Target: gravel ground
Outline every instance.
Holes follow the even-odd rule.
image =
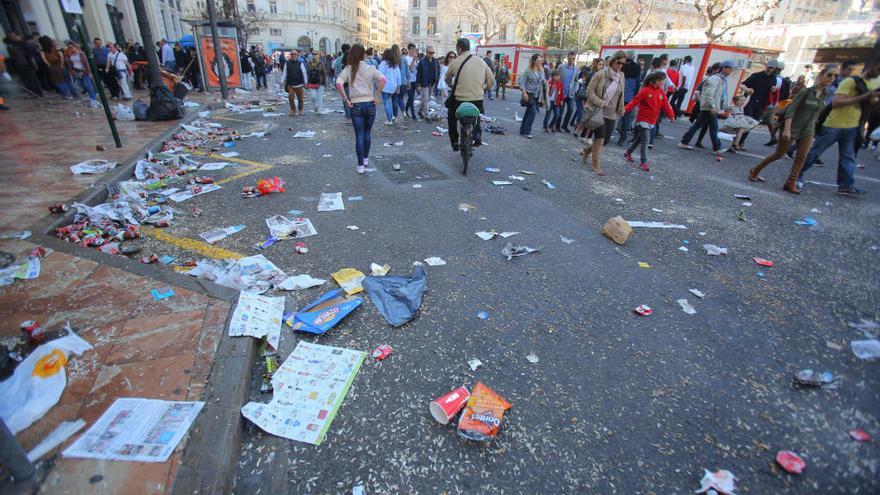
[[[648,174],[623,161],[621,148],[610,145],[603,156],[608,177],[593,177],[580,163],[575,138],[538,132],[532,141],[519,137],[513,113],[520,110],[515,97],[487,103],[487,110],[510,134],[485,135],[488,145],[476,151],[467,177],[446,138],[430,135],[436,123],[409,123],[386,127],[378,117],[369,165],[377,170],[360,177],[354,173],[353,132],[341,114],[264,119],[258,114],[230,115],[242,121],[216,120],[245,131],[270,126],[267,138],[244,140],[235,148],[243,158],[275,165],[271,171],[228,183],[222,190],[184,202],[170,234],[194,238],[207,229],[242,223],[248,227],[217,245],[246,255],[269,234],[263,219],[295,208],[311,219],[319,234],[306,240],[311,252],[298,256],[289,240],[270,247],[263,253],[290,275],[306,273],[323,279],[344,266],[368,272],[370,262],[392,265],[392,274],[410,274],[414,261],[439,255],[448,265],[428,268],[428,289],[418,318],[401,328],[390,328],[369,301],[323,337],[282,332],[281,361],[302,340],[367,351],[387,342],[395,353],[380,363],[368,357],[322,445],[317,447],[270,436],[246,421],[236,487],[238,493],[342,493],[361,482],[369,493],[693,493],[704,469],[729,469],[737,476],[739,493],[878,493],[878,443],[856,443],[846,434],[851,427],[878,435],[878,363],[858,360],[848,346],[861,335],[847,323],[878,316],[878,192],[858,200],[836,196],[830,187],[810,184],[800,197],[779,190],[791,161],[783,160],[764,172],[769,182],[755,185],[744,180],[756,158],[737,154],[717,163],[708,153],[674,148],[686,121],[663,125]],[[453,426],[440,426],[428,415],[428,401],[462,384],[471,386],[479,379],[512,403],[496,441],[484,444],[459,439]],[[631,220],[655,220],[686,224],[687,230],[638,229],[626,246],[617,247],[598,233],[605,221],[616,214]],[[839,389],[794,389],[790,377],[801,368],[832,371],[843,380]],[[508,240],[542,250],[508,262],[500,253],[506,240],[481,241],[473,232],[492,229],[521,232]],[[276,174],[286,180],[286,193],[248,199],[239,197],[240,187]],[[785,475],[772,460],[780,448],[798,452],[809,466],[801,476]],[[874,190],[880,179],[875,153],[862,153],[857,185]],[[286,294],[288,310],[295,310],[336,285],[331,280],[324,287]],[[342,191],[346,211],[317,213],[319,193]],[[807,178],[833,184],[836,159],[829,153]],[[188,259],[197,256],[145,238],[143,250]],[[271,396],[258,393],[263,363],[255,363],[251,399],[267,402]],[[750,153],[763,154],[766,135],[756,131],[748,142]],[[708,256],[700,246],[709,243],[729,248],[728,256]],[[490,184],[513,173],[527,178],[510,187]],[[646,319],[632,314],[638,304],[650,305],[655,313]],[[293,139],[291,130],[316,130],[315,139]],[[697,312],[684,314],[676,300],[686,298]],[[807,215],[819,221],[814,228],[793,223]],[[757,267],[752,257],[774,260],[774,268]],[[473,357],[485,364],[475,373],[466,364]],[[242,170],[228,169],[210,174],[220,179]],[[750,207],[733,194],[751,195]],[[500,167],[500,174],[484,173],[483,167]],[[534,365],[524,358],[531,352],[540,358]],[[691,288],[707,294],[703,300],[688,292]],[[489,320],[475,318],[478,311],[488,311]],[[476,207],[460,212],[460,202]],[[404,146],[382,146],[402,139]]]

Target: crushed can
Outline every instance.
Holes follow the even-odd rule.
[[[633,309],[635,313],[641,316],[648,316],[652,314],[653,312],[652,308],[646,305],[640,305]]]
[[[154,223],[155,227],[160,228],[165,228],[170,227],[170,222],[167,220],[161,220]]]
[[[155,255],[151,255],[147,256],[141,257],[140,262],[144,264],[153,264],[158,262],[158,257]]]
[[[372,353],[372,357],[378,361],[383,360],[392,354],[393,349],[390,345],[384,344],[376,348]]]
[[[43,258],[47,255],[46,249],[45,248],[41,246],[37,246],[30,252],[29,257],[42,259]]]
[[[34,346],[39,345],[45,338],[44,331],[38,322],[33,320],[28,320],[21,323],[20,328],[27,339],[29,345]]]
[[[195,183],[202,184],[213,184],[215,180],[211,177],[197,177],[195,178],[194,179]]]
[[[52,213],[65,213],[69,210],[68,205],[67,205],[63,203],[55,203],[57,204],[50,205],[48,208],[51,214]]]
[[[295,245],[295,249],[296,253],[300,254],[304,254],[308,253],[308,249],[305,243],[301,242],[297,242]]]

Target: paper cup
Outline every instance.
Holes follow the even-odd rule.
[[[470,392],[463,386],[449,392],[443,396],[431,402],[429,406],[430,411],[435,420],[444,425],[448,424],[451,419],[460,411],[462,410],[470,397]]]

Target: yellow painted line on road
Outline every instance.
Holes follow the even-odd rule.
[[[194,150],[193,154],[213,159],[249,165],[251,168],[247,170],[216,181],[215,183],[219,185],[227,183],[252,175],[269,170],[275,165],[232,157],[228,158],[218,154],[211,154]]]
[[[224,116],[212,116],[209,118],[225,120],[254,124],[259,122],[253,121],[252,121],[236,118]]]
[[[175,236],[157,228],[142,226],[141,229],[142,234],[183,249],[201,254],[208,258],[217,259],[240,259],[246,257],[244,255],[209,244],[205,242],[193,239]]]

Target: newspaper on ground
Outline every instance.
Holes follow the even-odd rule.
[[[311,139],[315,136],[316,132],[314,131],[299,131],[294,134],[293,138],[300,138]]]
[[[220,170],[224,168],[233,164],[229,162],[211,162],[201,165],[199,168],[200,171],[211,171]]]
[[[199,195],[221,189],[221,186],[214,184],[207,184],[199,186],[199,189],[186,189],[167,196],[172,200],[179,203],[187,200]],[[194,191],[198,190],[198,192]]]
[[[198,234],[208,243],[213,244],[223,239],[244,229],[246,225],[234,225],[228,227],[215,229]]]
[[[301,238],[311,236],[317,234],[316,230],[311,222],[308,218],[299,218],[289,219],[281,215],[276,215],[265,220],[271,235],[280,239],[289,238]]]
[[[223,286],[250,292],[263,293],[276,286],[288,278],[287,274],[262,255],[256,255],[229,262],[205,259],[198,261],[196,267],[186,273],[199,279],[208,280]]]
[[[273,349],[278,350],[280,341],[280,333],[284,310],[284,297],[275,297],[265,296],[243,290],[239,294],[239,299],[229,323],[228,335],[232,337],[247,336],[258,338],[266,337],[268,343]]]
[[[322,193],[319,200],[318,210],[320,212],[344,210],[344,206],[341,191],[336,193]]]
[[[118,163],[104,160],[87,160],[71,166],[70,169],[72,173],[77,175],[84,174],[100,174],[108,171],[116,167]]]
[[[63,457],[105,460],[150,462],[166,462],[190,427],[203,406],[205,402],[189,402],[169,401],[138,398],[121,398],[116,400],[94,425],[63,452]]]
[[[320,446],[367,353],[349,349],[326,346],[300,341],[291,354],[272,376],[274,394],[271,403],[250,402],[241,407],[242,415],[268,433],[289,439]]]
[[[226,152],[220,153],[220,156],[222,156],[225,158],[229,158],[236,157],[240,155],[240,153],[236,151],[228,151],[230,152]]]

